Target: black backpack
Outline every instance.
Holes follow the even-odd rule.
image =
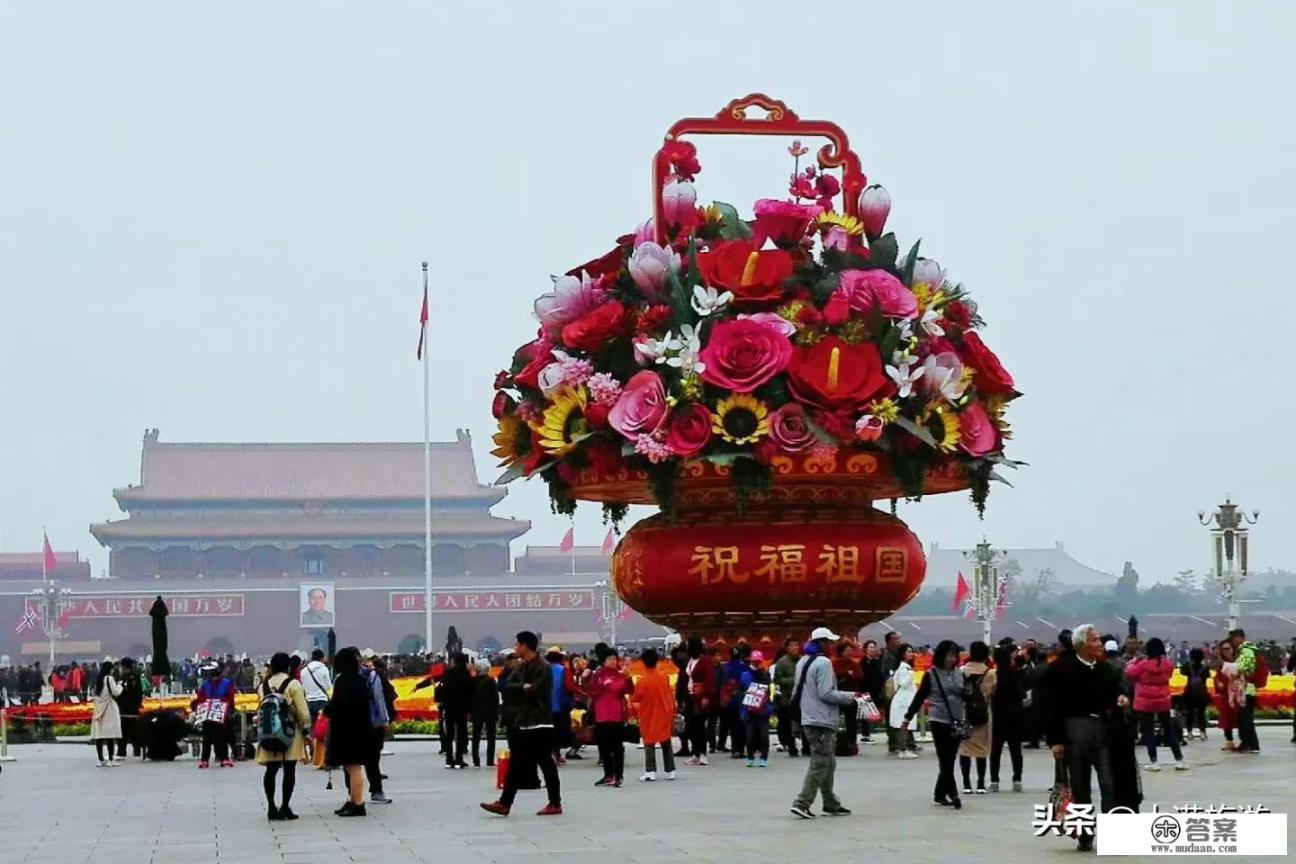
[[[972,727],[984,725],[989,722],[989,708],[981,687],[985,672],[977,675],[964,675],[964,688],[965,722]]]

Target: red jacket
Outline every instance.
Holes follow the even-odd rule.
[[[1134,709],[1140,712],[1169,712],[1171,708],[1171,699],[1170,680],[1175,668],[1173,662],[1165,656],[1156,659],[1142,658],[1131,662],[1126,668],[1126,676],[1135,686]]]
[[[633,685],[630,678],[618,670],[600,668],[595,674],[588,687],[595,723],[612,722],[624,722],[628,719],[626,700],[633,691]]]

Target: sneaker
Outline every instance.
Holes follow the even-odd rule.
[[[338,814],[341,818],[360,817],[364,817],[368,815],[364,804],[356,805],[348,803],[348,807],[342,812]]]
[[[560,767],[565,766],[567,762],[566,758],[560,756],[555,760],[555,764]]]
[[[685,760],[684,764],[690,766],[698,766],[703,764],[700,757],[695,756]]]
[[[903,751],[899,754],[898,758],[905,759],[915,759],[919,758],[919,753],[915,751]]]
[[[962,788],[962,792],[965,796],[973,793],[973,789],[968,785],[964,785]]]
[[[950,805],[956,810],[960,810],[962,807],[962,803],[960,798],[955,797],[950,801]]]
[[[107,767],[108,763],[104,760],[99,760],[96,766],[102,768]],[[202,763],[198,766],[201,768],[207,767],[206,763]]]
[[[847,816],[851,815],[851,810],[843,806],[840,806],[830,809],[825,808],[823,812],[824,816]]]
[[[998,781],[992,781],[989,785],[989,792],[994,793],[998,793],[1000,789],[1000,785]]]
[[[1012,792],[1019,793],[1023,791],[1023,785],[1021,781],[1013,781],[1012,786]]]
[[[804,820],[812,820],[816,818],[814,813],[810,811],[808,807],[798,804],[794,804],[790,809],[791,813]]]
[[[1150,772],[1160,772],[1161,770],[1160,766],[1154,762],[1143,765],[1144,770]]]
[[[978,786],[975,791],[975,794],[987,794],[987,789],[982,786]]]
[[[676,778],[676,771],[670,771],[665,773],[665,779],[668,781],[674,781]]]
[[[1190,766],[1186,762],[1182,760],[1178,760],[1175,762],[1174,769],[1177,771],[1186,771],[1190,770]]]
[[[227,759],[220,762],[220,767],[225,768],[230,768],[234,767],[234,761]]]
[[[756,761],[756,768],[768,768],[768,760],[763,758]]]
[[[205,760],[198,762],[198,769],[207,769],[210,767],[210,763]],[[107,763],[101,760],[99,764],[103,768]]]
[[[655,782],[657,778],[655,772],[646,772],[639,777],[641,782]]]
[[[377,793],[371,795],[369,799],[371,803],[388,804],[392,803],[392,799],[383,793]]]
[[[746,767],[751,768],[755,767],[755,759],[748,759],[746,762]]]
[[[289,807],[285,806],[278,809],[277,819],[280,821],[294,821],[300,818],[297,814],[295,814]]]
[[[615,783],[615,779],[611,777],[605,776],[595,781],[593,785],[597,787],[610,786]]]
[[[579,752],[569,751],[565,757],[568,760],[583,760],[584,758]],[[557,808],[560,810],[562,808]]]
[[[108,760],[106,766],[106,767],[110,768],[117,767],[123,763],[116,761],[112,760]]]
[[[1233,751],[1237,748],[1233,741],[1226,741],[1221,748],[1222,751]]]
[[[623,780],[620,778],[616,778],[613,783],[614,788],[621,788],[623,784]]]
[[[484,802],[479,805],[482,809],[490,813],[506,817],[509,815],[511,808],[497,801],[492,802]]]
[[[561,805],[556,805],[551,803],[547,805],[535,814],[538,816],[551,816],[562,815],[563,811]],[[507,815],[507,808],[505,808],[505,813],[500,815]]]

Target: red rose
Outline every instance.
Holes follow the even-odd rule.
[[[661,305],[655,305],[645,309],[640,313],[636,327],[637,332],[648,334],[662,332],[666,330],[672,319],[672,313],[669,306]]]
[[[602,305],[583,317],[564,326],[561,332],[562,342],[571,348],[592,353],[599,351],[609,342],[618,337],[628,335],[629,316],[624,305],[618,301],[611,301]]]
[[[799,403],[791,402],[782,406],[771,415],[769,436],[785,451],[791,453],[801,452],[809,449],[816,444],[818,439],[812,430],[804,409]]]
[[[974,331],[968,331],[963,336],[963,347],[957,353],[964,364],[971,367],[975,372],[973,383],[978,392],[984,396],[997,395],[1010,395],[1016,393],[1013,378],[1003,367],[996,355],[983,343],[979,335]]]
[[[813,417],[816,424],[828,434],[843,442],[851,439],[853,430],[851,412],[847,411],[821,411],[814,411]]]
[[[543,369],[555,360],[548,344],[537,341],[519,350],[518,356],[529,357],[528,363],[513,377],[517,386],[535,390],[539,390],[538,376]]]
[[[600,430],[611,428],[608,419],[608,415],[610,411],[610,406],[605,405],[598,403],[589,403],[583,411],[583,417],[591,428]]]
[[[712,433],[712,414],[705,406],[698,403],[690,403],[675,411],[672,415],[667,433],[666,444],[674,455],[685,458],[691,457],[702,451],[710,440]]]
[[[876,395],[888,382],[877,347],[871,343],[848,344],[836,336],[828,335],[812,346],[804,346],[796,348],[788,367],[788,378],[791,391],[800,401],[831,410],[858,406]]]
[[[670,167],[673,172],[686,180],[692,180],[696,174],[701,172],[700,163],[696,157],[696,146],[690,142],[676,139],[665,143],[660,152],[661,159]]]
[[[517,405],[516,401],[507,393],[501,391],[496,393],[492,405],[492,414],[497,420],[514,411]]]
[[[839,327],[849,319],[851,309],[848,297],[840,290],[836,290],[830,297],[823,310],[823,321],[831,327]]]
[[[792,246],[797,244],[806,233],[812,220],[823,211],[819,205],[805,205],[774,199],[760,199],[754,204],[755,225],[753,231],[753,242],[759,248],[767,237],[780,246]]]
[[[823,322],[823,316],[821,312],[812,305],[806,304],[800,308],[797,314],[797,322],[807,327],[816,327]]]
[[[719,322],[712,327],[707,343],[700,352],[699,358],[706,367],[701,376],[704,381],[740,393],[749,393],[767,382],[785,369],[792,355],[792,345],[784,334],[762,322],[750,319],[734,319]]]
[[[783,250],[759,250],[750,240],[723,242],[711,250],[697,255],[699,272],[708,286],[732,292],[737,305],[747,305],[776,302],[782,299],[785,293],[784,284],[794,271],[794,262],[791,254]]]
[[[972,316],[972,312],[968,304],[961,300],[956,300],[949,303],[944,310],[944,318],[957,329],[966,329],[971,326]]]
[[[502,370],[496,373],[493,386],[496,390],[507,388],[512,386],[513,382],[512,376],[508,370]]]

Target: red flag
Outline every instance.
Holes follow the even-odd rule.
[[[602,545],[602,554],[611,554],[615,548],[616,542],[614,532],[610,527]]]
[[[970,587],[960,570],[958,574],[956,589],[951,610],[957,612],[968,598],[971,592]]]
[[[420,324],[420,333],[417,352],[417,359],[422,360],[425,346],[426,327],[429,316],[428,291],[426,276],[426,266],[425,264],[424,275],[423,298],[419,322]]]
[[[564,536],[560,544],[560,552],[567,553],[571,553],[574,549],[574,528],[569,528],[569,529]]]
[[[44,534],[43,551],[44,561],[43,559],[45,574],[47,575],[52,574],[56,567],[56,557],[51,545],[47,534]]]

